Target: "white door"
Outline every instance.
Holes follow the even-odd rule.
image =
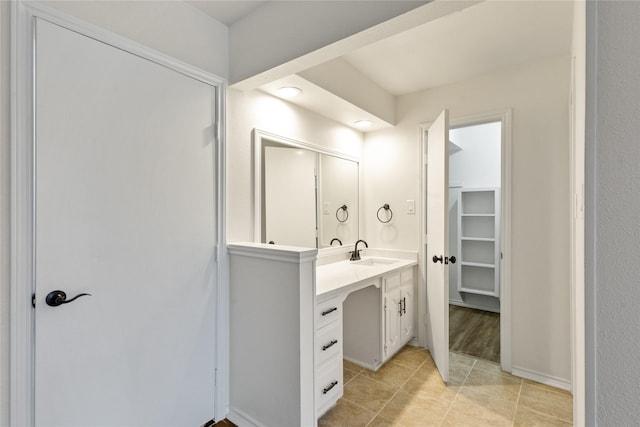
[[[264,156],[265,195],[264,199],[265,219],[265,236],[266,242],[272,241],[276,244],[315,248],[317,232],[316,227],[316,153],[305,149],[278,147],[265,147]]]
[[[216,230],[214,139],[216,88],[127,52],[39,19],[36,24],[35,259],[35,425],[45,426],[198,426],[214,418]],[[55,306],[55,291],[65,291],[69,303]]]
[[[427,240],[426,244],[427,298],[428,327],[430,339],[429,347],[437,367],[443,380],[448,382],[449,370],[449,328],[448,305],[449,295],[448,233],[449,229],[448,220],[448,157],[449,123],[448,110],[444,110],[427,131]]]

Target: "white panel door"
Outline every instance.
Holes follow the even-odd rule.
[[[449,280],[448,263],[444,262],[448,255],[448,227],[448,155],[449,125],[448,110],[444,110],[428,130],[427,139],[427,248],[426,252],[428,329],[430,333],[430,349],[443,381],[448,381],[449,371],[449,321],[448,312],[449,290]]]
[[[215,88],[150,61],[39,19],[36,38],[35,281],[35,421],[37,426],[199,426],[214,417],[216,226],[214,151]],[[65,291],[68,301],[81,293],[89,293],[65,305],[49,306],[45,298],[55,290]]]
[[[316,153],[308,150],[294,148],[272,147],[265,147],[264,198],[265,212],[266,242],[272,241],[276,244],[304,247],[316,247],[317,226],[316,215]]]

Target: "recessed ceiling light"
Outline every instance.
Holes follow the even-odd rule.
[[[365,128],[370,126],[373,124],[372,121],[368,120],[359,120],[355,122],[354,121],[354,125],[360,128]]]
[[[278,89],[277,89],[276,93],[280,96],[286,98],[293,98],[300,95],[303,91],[299,88],[291,86],[287,86],[289,87],[282,87]]]

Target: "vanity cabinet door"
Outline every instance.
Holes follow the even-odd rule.
[[[401,288],[401,299],[400,299],[402,310],[402,314],[400,318],[400,342],[405,343],[413,337],[414,333],[414,306],[415,302],[414,295],[413,284],[406,285]]]
[[[398,348],[401,340],[400,321],[401,313],[400,315],[401,305],[400,289],[396,289],[387,293],[385,297],[385,303],[384,307],[385,313],[385,342],[384,349],[386,358],[393,354]]]
[[[414,337],[415,319],[415,293],[414,268],[411,268],[401,272],[401,293],[402,315],[400,319],[400,326],[401,342],[405,343]]]
[[[414,279],[414,269],[410,268],[390,275],[384,278],[384,307],[383,305],[385,323],[384,352],[384,360],[387,360],[404,345],[413,338],[415,329],[415,305],[414,290],[415,286]]]
[[[401,273],[395,273],[384,278],[384,310],[385,324],[384,357],[386,359],[398,350],[401,340],[401,332],[400,327],[402,310],[401,289]]]

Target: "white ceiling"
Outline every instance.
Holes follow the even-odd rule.
[[[383,88],[394,95],[403,95],[464,80],[475,75],[570,51],[573,2],[567,1],[539,1],[487,1],[365,47],[344,56],[345,60]]]
[[[229,26],[241,18],[249,14],[261,5],[267,1],[264,0],[257,1],[241,0],[229,0],[225,1],[219,0],[187,0],[186,2],[222,23]]]
[[[390,94],[391,98],[449,84],[500,69],[510,67],[551,56],[569,52],[571,45],[573,2],[565,0],[487,0],[480,3],[346,54],[341,58],[362,75],[362,79],[372,82]],[[324,89],[322,97],[318,97],[318,91],[313,89],[317,102],[310,96],[303,96],[289,101],[353,127],[353,117],[356,113],[374,120],[374,125],[368,130],[374,130],[390,126],[388,122],[376,119],[375,114],[361,114],[362,106],[345,101],[340,95],[334,92],[332,97]],[[190,1],[188,2],[216,19],[229,25],[262,5],[265,1]],[[272,83],[260,88],[272,94],[278,84]],[[301,76],[293,75],[288,80],[300,82]],[[286,78],[276,83],[287,82]]]

